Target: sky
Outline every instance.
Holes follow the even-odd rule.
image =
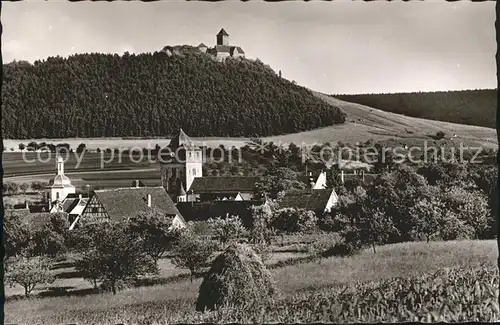
[[[233,0],[215,3],[162,1],[149,3],[137,2],[71,2],[31,0],[27,2],[3,2],[1,16],[3,28],[2,43],[3,63],[19,60],[35,61],[58,55],[65,57],[72,54],[93,52],[108,53],[138,53],[159,51],[166,45],[190,44],[195,46],[202,42],[210,46],[215,44],[215,36],[222,27],[228,32],[230,44],[242,47],[249,58],[258,58],[277,71],[281,70],[284,77],[306,87],[329,94],[379,93],[496,88],[496,76],[495,1],[476,3],[466,1],[454,2],[436,1],[414,2],[346,2],[291,2],[269,3],[253,0],[245,3]]]

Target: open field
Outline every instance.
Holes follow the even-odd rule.
[[[445,268],[464,268],[471,269],[483,263],[493,266],[497,256],[495,240],[488,241],[465,241],[404,243],[379,247],[376,254],[369,250],[363,251],[358,255],[343,258],[333,257],[314,262],[293,265],[271,270],[285,297],[292,297],[305,290],[313,288],[318,291],[327,288],[357,283],[361,281],[377,281],[398,277],[408,277],[435,272]],[[84,323],[95,322],[107,324],[138,322],[146,319],[160,321],[176,316],[190,315],[192,320],[195,313],[193,304],[196,298],[201,279],[197,279],[192,284],[186,279],[162,285],[129,289],[118,293],[114,296],[110,294],[62,297],[40,298],[28,300],[7,301],[5,305],[5,321],[12,323],[64,323],[75,322]]]
[[[483,146],[487,148],[497,148],[496,130],[492,128],[473,126],[416,118],[388,112],[362,105],[343,101],[314,91],[314,94],[333,105],[341,108],[347,115],[345,124],[337,125],[300,133],[269,137],[264,140],[284,143],[307,144],[328,142],[333,143],[340,141],[346,143],[366,142],[371,139],[376,141],[380,140],[397,139],[403,143],[426,140],[432,142],[431,136],[442,130],[449,138],[456,134],[452,141],[458,143],[462,142],[466,146]]]
[[[299,133],[266,137],[262,139],[278,143],[287,144],[292,142],[298,145],[330,142],[335,143],[339,142],[348,143],[365,142],[371,139],[377,141],[395,139],[410,145],[415,142],[432,141],[431,137],[439,131],[445,132],[448,140],[455,134],[452,141],[457,144],[462,143],[466,146],[483,146],[487,148],[497,148],[496,130],[492,128],[473,126],[411,117],[388,112],[359,104],[343,101],[318,92],[312,92],[318,97],[330,104],[341,108],[343,112],[347,114],[346,123]],[[69,138],[67,139],[28,139],[23,140],[9,139],[3,140],[6,153],[16,152],[20,143],[27,144],[31,141],[51,143],[55,144],[62,143],[68,143],[74,149],[81,143],[85,143],[88,150],[126,148],[154,148],[157,144],[162,147],[168,145],[169,139],[159,138]],[[245,146],[250,139],[242,138],[200,137],[191,139],[202,145],[210,147],[216,147],[222,144],[225,148]]]

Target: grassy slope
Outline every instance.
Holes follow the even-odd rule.
[[[279,286],[287,297],[300,290],[365,281],[373,281],[396,277],[407,277],[436,271],[446,267],[460,267],[471,268],[482,263],[494,263],[497,254],[495,241],[449,241],[451,242],[405,243],[380,247],[375,255],[369,249],[357,256],[342,258],[331,257],[319,263],[314,262],[279,268],[272,271]],[[93,320],[104,323],[113,324],[123,321],[131,321],[152,315],[156,318],[160,317],[158,313],[169,315],[186,312],[192,312],[193,306],[201,280],[197,280],[192,283],[183,281],[151,287],[141,287],[120,292],[115,296],[107,294],[78,297],[65,297],[12,301],[5,303],[6,322],[29,323],[39,322],[48,323],[89,322]]]
[[[430,136],[441,130],[449,137],[456,133],[457,137],[452,140],[457,143],[461,142],[468,146],[475,146],[479,145],[491,148],[496,148],[497,144],[495,129],[483,127],[473,126],[416,118],[387,112],[362,105],[344,101],[316,92],[314,94],[332,105],[340,107],[347,115],[346,124],[328,127],[300,133],[279,136],[267,137],[266,140],[284,143],[293,142],[297,144],[304,143],[322,143],[329,142],[334,143],[340,141],[347,143],[364,142],[371,139],[378,140],[398,139],[402,142],[415,143],[415,141],[434,141]]]

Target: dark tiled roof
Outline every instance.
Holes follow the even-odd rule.
[[[334,189],[319,189],[315,190],[295,190],[287,192],[278,204],[282,208],[292,208],[303,209],[316,212],[323,212]]]
[[[217,193],[240,192],[253,192],[255,187],[255,183],[260,179],[257,177],[233,176],[235,177],[205,177],[195,178],[190,188],[195,194],[204,193]]]
[[[217,36],[221,35],[225,36],[229,36],[229,34],[222,28],[217,35]]]
[[[181,216],[174,203],[168,195],[163,187],[144,187],[142,188],[123,188],[108,190],[96,190],[95,194],[105,209],[111,219],[118,220],[127,219],[132,217],[136,217],[138,213],[147,209],[147,195],[151,194],[151,205],[163,211],[168,215],[177,215]]]

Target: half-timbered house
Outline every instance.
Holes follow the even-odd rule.
[[[169,196],[164,188],[160,187],[138,187],[98,190],[95,191],[77,222],[93,222],[101,220],[112,220],[116,221],[127,220],[135,217],[145,210],[154,208],[165,213],[165,216],[173,218],[172,227],[179,228],[183,228],[187,225],[184,219]]]

